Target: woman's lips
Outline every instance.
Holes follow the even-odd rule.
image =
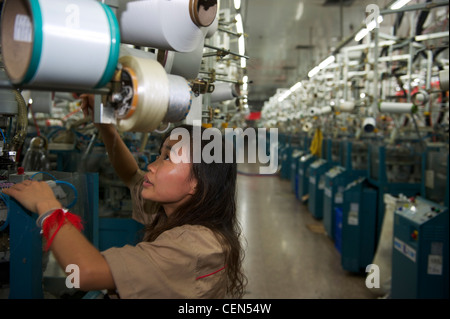
[[[146,186],[153,186],[153,184],[151,183],[147,177],[145,177],[144,180],[143,184],[144,188]]]

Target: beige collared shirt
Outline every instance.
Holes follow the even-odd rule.
[[[162,298],[167,299],[224,298],[226,294],[227,277],[224,265],[224,252],[218,240],[212,231],[204,226],[194,225],[184,225],[164,232],[154,242],[142,242],[134,246],[127,245],[120,248],[111,248],[102,252],[111,270],[116,287],[116,291],[120,298]],[[139,222],[145,218],[134,216]]]

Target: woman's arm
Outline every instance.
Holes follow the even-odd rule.
[[[97,249],[73,226],[69,223],[65,223],[60,229],[53,240],[50,248],[59,264],[64,270],[68,264],[76,264],[80,270],[80,289],[84,291],[108,289],[115,289],[114,281],[107,262]],[[44,182],[26,180],[7,189],[3,189],[3,193],[14,198],[19,202],[27,209],[39,215],[41,215],[50,210],[54,210],[62,207],[61,203],[56,199],[50,186]],[[36,197],[34,194],[40,194]]]

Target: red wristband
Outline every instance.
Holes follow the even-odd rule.
[[[42,234],[47,241],[46,248],[45,246],[45,251],[48,251],[53,241],[55,236],[60,229],[65,223],[69,222],[80,231],[83,230],[82,220],[79,216],[71,213],[66,209],[57,209],[50,215],[45,219],[42,228]],[[56,227],[51,238],[49,239],[51,230],[55,228]]]

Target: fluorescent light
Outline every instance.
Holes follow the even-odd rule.
[[[241,55],[245,55],[245,40],[244,36],[241,36],[238,41],[239,50],[239,54]]]
[[[236,10],[239,10],[241,6],[241,0],[234,0],[234,6]]]
[[[308,78],[309,76],[310,78],[315,76],[320,70],[321,69],[317,66],[311,70],[308,74]]]
[[[297,83],[293,86],[290,88],[290,92],[294,93],[292,92],[294,92],[302,86],[302,84],[303,83],[299,82]]]
[[[371,31],[377,27],[377,23],[378,21],[378,25],[384,20],[382,16],[380,16],[382,15],[378,16],[377,21],[376,23],[375,20],[373,20],[367,25],[367,29],[370,31]]]
[[[354,39],[357,43],[358,42],[366,36],[369,32],[369,30],[365,28],[363,28],[363,29],[359,31],[356,35]]]
[[[236,22],[236,26],[237,32],[238,33],[243,35],[244,32],[243,27],[242,17],[241,14],[237,14],[235,17]]]
[[[377,22],[374,21],[374,20],[369,23],[366,28],[361,29],[356,35],[354,39],[357,43],[358,42],[364,38],[368,33],[377,27],[377,23],[378,21],[378,26],[382,21],[383,23],[383,18],[380,14],[377,19]]]
[[[289,90],[285,91],[278,99],[278,102],[282,102],[284,100],[289,96],[290,96],[291,92],[291,90]]]
[[[247,63],[245,62],[247,62],[246,58],[241,58],[241,68],[246,68],[247,67]]]
[[[396,10],[401,8],[411,1],[412,0],[397,0],[395,3],[390,6],[391,11],[392,10]]]
[[[335,61],[335,57],[336,56],[332,55],[330,56],[322,62],[319,64],[319,68],[322,69],[323,69]]]
[[[240,55],[245,55],[245,41],[243,25],[242,18],[241,14],[237,14],[235,17],[236,23],[236,27],[237,33],[241,34],[241,35],[238,40],[239,52]],[[244,63],[242,59],[241,60],[241,67],[246,68],[246,60]],[[245,66],[242,66],[243,65],[245,65]]]
[[[295,19],[297,21],[299,21],[301,18],[303,14],[304,10],[304,5],[303,1],[300,1],[298,5],[296,14]]]

